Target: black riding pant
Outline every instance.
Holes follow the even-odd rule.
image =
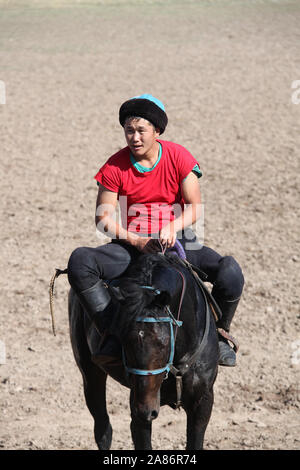
[[[74,250],[70,257],[68,265],[68,277],[70,284],[77,293],[79,293],[95,285],[99,278],[106,280],[111,280],[120,277],[126,270],[131,262],[135,260],[142,253],[135,248],[121,241],[113,240],[112,242],[95,248],[87,247],[80,247]],[[179,240],[185,249],[187,260],[208,275],[207,281],[213,284],[213,288],[212,293],[217,300],[231,301],[239,298],[242,293],[244,282],[243,274],[240,267],[233,257],[229,256],[222,256],[210,248],[200,244],[191,229],[186,229],[183,235]]]

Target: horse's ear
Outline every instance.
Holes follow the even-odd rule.
[[[120,302],[124,301],[125,300],[125,296],[124,296],[122,291],[118,285],[118,287],[114,286],[109,286],[109,290],[111,294],[112,294],[114,298]]]

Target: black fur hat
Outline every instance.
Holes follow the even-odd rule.
[[[159,100],[148,94],[144,94],[133,98],[123,103],[120,108],[119,113],[119,121],[123,128],[127,117],[133,116],[140,117],[146,119],[150,122],[156,127],[160,129],[160,134],[162,134],[167,126],[168,120],[165,110],[164,106]]]

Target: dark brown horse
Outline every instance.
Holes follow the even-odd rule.
[[[116,287],[110,284],[110,292],[120,302],[112,322],[119,332],[119,340],[122,346],[122,356],[116,363],[105,363],[99,356],[100,337],[82,308],[77,296],[71,288],[69,296],[69,313],[71,342],[76,362],[82,374],[86,404],[94,419],[94,436],[99,449],[104,450],[110,449],[112,438],[112,429],[106,407],[106,380],[108,374],[124,386],[130,388],[131,432],[135,449],[151,449],[151,421],[157,417],[161,405],[169,405],[172,409],[180,406],[185,410],[187,417],[186,448],[193,450],[202,449],[205,431],[210,418],[213,404],[213,386],[217,375],[218,365],[218,341],[215,322],[205,295],[188,269],[176,260],[176,256],[157,255],[142,255],[129,269]]]

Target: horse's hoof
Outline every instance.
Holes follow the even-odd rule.
[[[221,340],[220,342],[219,340],[219,365],[223,366],[232,367],[236,366],[236,355],[234,351],[230,346],[227,341],[225,341]]]

